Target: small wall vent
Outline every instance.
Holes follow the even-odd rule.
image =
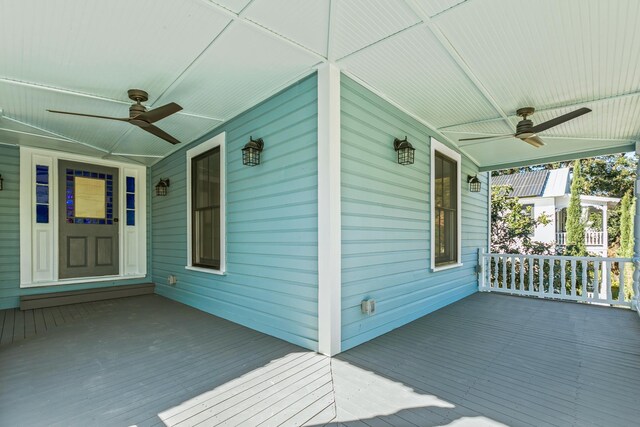
[[[376,304],[375,300],[370,299],[366,299],[362,301],[361,302],[361,311],[363,314],[370,315],[374,314],[376,309]]]

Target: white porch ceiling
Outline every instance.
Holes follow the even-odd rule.
[[[640,3],[636,0],[605,2],[598,0],[384,0],[155,0],[88,2],[80,0],[0,1],[0,143],[42,147],[111,158],[121,158],[150,165],[178,148],[126,123],[51,114],[46,108],[120,117],[128,116],[128,88],[141,88],[150,93],[149,108],[177,101],[185,110],[156,124],[186,144],[316,69],[319,64],[330,62],[439,133],[484,169],[610,152],[629,151],[640,137],[640,43]],[[459,143],[458,138],[512,133],[518,120],[515,109],[532,105],[537,111],[531,118],[536,124],[586,105],[594,112],[540,134],[548,145],[538,150],[516,139]]]

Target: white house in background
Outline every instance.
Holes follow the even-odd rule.
[[[546,215],[551,221],[546,225],[540,225],[536,227],[533,237],[534,240],[554,244],[558,247],[564,247],[566,238],[566,230],[567,208],[569,204],[572,173],[571,168],[562,168],[553,170],[542,170],[492,177],[492,186],[502,186],[507,185],[513,188],[511,196],[519,198],[522,205],[526,207],[531,206],[531,214],[537,218],[542,215]],[[587,222],[585,233],[585,241],[588,251],[602,256],[607,256],[608,237],[607,228],[608,210],[616,205],[620,200],[619,198],[582,195],[581,200],[583,217]]]

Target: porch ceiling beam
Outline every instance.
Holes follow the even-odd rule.
[[[6,83],[12,85],[21,86],[38,89],[64,94],[82,97],[85,98],[115,103],[128,106],[131,106],[131,101],[125,101],[77,91],[61,88],[30,82],[23,81],[0,77],[0,83]],[[184,110],[175,114],[221,122],[224,120],[219,118],[186,112]]]
[[[496,111],[500,115],[500,119],[505,121],[510,127],[511,125],[509,118],[493,96],[486,87],[475,74],[450,41],[444,34],[439,27],[423,9],[421,5],[415,0],[405,0],[405,2],[428,26],[430,30],[436,37],[442,46],[465,75],[480,92]]]
[[[253,2],[251,2],[239,13],[234,12],[218,4],[208,0],[201,0],[201,1],[225,15],[233,21],[256,29],[269,36],[314,56],[320,61],[324,63],[328,62],[328,58],[311,49],[270,29],[244,17],[245,12]]]
[[[70,138],[60,134],[38,127],[4,115],[3,118],[12,121],[21,125],[29,127],[37,130],[46,134],[53,135],[57,139],[64,142],[74,143],[79,144],[104,153],[108,155],[108,151],[104,149],[82,141]],[[34,134],[41,137],[46,138],[46,136],[42,135]]]
[[[541,108],[536,108],[536,113],[547,112],[572,107],[581,107],[587,105],[593,105],[615,100],[627,98],[629,97],[640,96],[640,90],[599,98],[592,100],[588,100],[572,102],[548,106]],[[500,118],[493,118],[480,120],[471,122],[467,122],[445,126],[438,129],[440,131],[447,131],[461,133],[450,129],[455,127],[480,124],[503,120],[501,116]],[[508,117],[511,118],[517,118],[520,116],[513,114]]]
[[[636,139],[600,138],[596,137],[578,136],[549,136],[541,135],[541,138],[548,140],[561,140],[570,139],[578,141],[596,141],[620,143],[635,143]],[[495,139],[486,139],[484,140],[459,142],[458,145],[461,148],[479,145],[495,141]],[[497,138],[501,137],[502,135],[478,132],[455,132],[464,135],[490,136],[494,136]]]

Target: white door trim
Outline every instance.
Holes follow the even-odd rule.
[[[146,167],[74,154],[24,147],[20,147],[20,287],[24,288],[94,282],[110,281],[145,277],[147,273],[146,234],[146,187]],[[118,192],[120,200],[118,216],[122,219],[118,224],[119,230],[119,274],[115,276],[103,276],[58,280],[58,226],[59,222],[58,203],[58,160],[68,160],[117,168],[120,176]],[[35,224],[35,190],[34,175],[35,165],[45,165],[49,167],[49,222],[45,224]],[[136,194],[135,201],[136,219],[135,226],[126,226],[126,176],[133,176],[136,180]]]

